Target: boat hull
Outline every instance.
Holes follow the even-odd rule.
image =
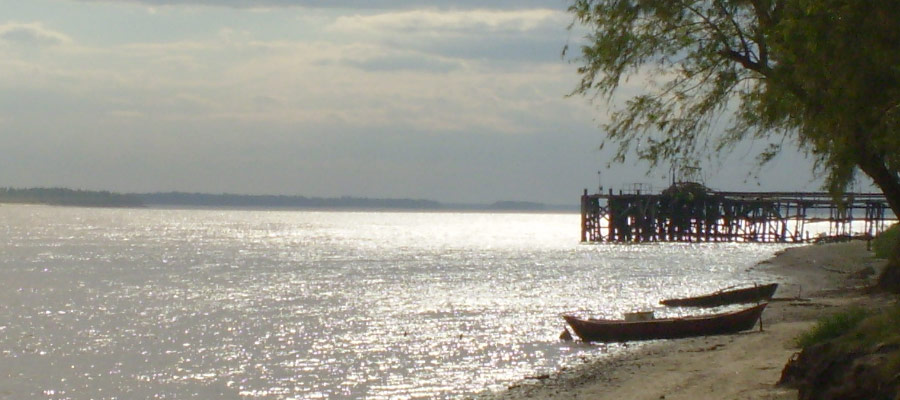
[[[667,306],[698,307],[714,307],[732,304],[753,303],[763,301],[767,301],[771,299],[778,287],[777,283],[717,292],[708,295],[686,298],[661,300],[660,303]]]
[[[605,320],[583,319],[568,315],[562,316],[580,339],[586,342],[619,342],[690,337],[729,334],[751,329],[755,326],[767,304],[767,302],[759,305],[738,311],[713,315],[628,322],[623,320]]]

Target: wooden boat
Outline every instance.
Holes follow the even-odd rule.
[[[667,306],[700,307],[713,307],[731,304],[750,303],[754,303],[771,300],[778,286],[777,282],[765,285],[736,289],[726,290],[722,290],[706,295],[694,297],[662,300],[660,303]]]
[[[576,335],[586,342],[620,342],[642,340],[679,338],[735,333],[753,328],[768,303],[763,303],[756,306],[737,311],[710,315],[659,319],[644,321],[609,320],[595,319],[583,319],[568,315],[563,316]]]

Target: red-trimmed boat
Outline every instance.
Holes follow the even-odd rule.
[[[644,340],[681,338],[735,333],[753,328],[768,303],[763,303],[756,306],[732,312],[708,315],[638,321],[591,319],[583,319],[569,315],[562,316],[573,330],[576,335],[586,342],[620,342]]]
[[[767,301],[771,299],[778,287],[777,282],[772,284],[762,285],[738,289],[722,290],[709,294],[701,296],[685,298],[669,299],[660,301],[661,304],[668,306],[697,307],[714,307],[732,304],[753,303],[758,303],[762,301]]]

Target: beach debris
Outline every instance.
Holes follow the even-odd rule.
[[[791,297],[777,297],[779,298],[773,298],[769,301],[774,303],[777,302],[810,302],[813,300],[809,298]]]
[[[875,269],[871,266],[866,266],[850,274],[850,279],[867,279],[876,274]]]
[[[705,347],[696,349],[692,349],[682,350],[685,352],[705,352],[714,351],[719,349],[725,347],[725,344],[719,343],[718,343],[709,347]]]

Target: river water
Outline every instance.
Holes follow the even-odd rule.
[[[779,245],[701,244],[580,245],[578,214],[255,211],[229,210],[111,209],[2,205],[0,217],[0,399],[134,399],[138,398],[355,399],[457,398],[502,389],[524,377],[542,374],[579,362],[579,356],[629,351],[625,346],[559,342],[564,325],[559,313],[577,311],[595,316],[617,317],[632,310],[654,310],[658,316],[680,314],[685,310],[658,308],[661,298],[702,293],[724,287],[770,280],[747,269],[784,247]]]

